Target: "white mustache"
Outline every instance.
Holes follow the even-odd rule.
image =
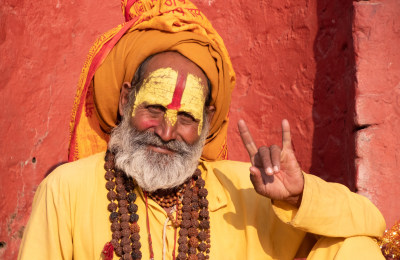
[[[167,149],[179,154],[184,155],[189,153],[191,148],[191,146],[182,141],[175,140],[171,140],[166,142],[161,139],[157,134],[150,132],[147,131],[143,132],[139,132],[135,130],[132,131],[132,135],[134,136],[132,139],[132,145],[137,145],[141,147],[145,147],[150,145],[153,146],[162,148]]]

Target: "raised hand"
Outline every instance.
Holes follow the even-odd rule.
[[[304,180],[302,172],[298,163],[295,157],[291,141],[290,127],[288,122],[285,118],[282,122],[282,150],[278,145],[273,145],[269,147],[265,146],[258,148],[254,142],[250,132],[244,120],[239,120],[238,125],[239,131],[244,145],[249,154],[252,165],[250,169],[250,178],[254,187],[256,192],[273,200],[278,200],[285,201],[295,206],[300,205],[304,184]]]

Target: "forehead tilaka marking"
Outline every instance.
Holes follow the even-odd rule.
[[[181,106],[181,101],[184,90],[186,85],[186,82],[187,72],[184,76],[183,74],[178,72],[178,76],[173,96],[172,101],[167,107],[168,109],[172,109],[176,110],[180,108]]]
[[[165,120],[168,120],[171,125],[175,125],[177,121],[178,112],[185,112],[191,114],[195,119],[199,121],[198,132],[200,136],[203,124],[203,117],[205,97],[202,82],[200,78],[190,73],[179,73],[171,68],[161,68],[152,72],[145,80],[136,97],[133,109],[132,116],[135,116],[136,109],[138,105],[145,103],[149,105],[163,105],[166,109],[164,116]]]

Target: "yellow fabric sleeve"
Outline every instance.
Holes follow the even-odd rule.
[[[304,174],[305,181],[302,201],[300,208],[296,209],[282,202],[274,202],[273,207],[276,214],[282,221],[291,225],[296,228],[307,232],[330,237],[370,236],[377,237],[382,235],[386,227],[385,221],[382,215],[376,207],[365,197],[352,192],[345,186],[337,183],[328,183],[316,176],[308,174]]]
[[[355,237],[343,238],[339,238],[323,237],[319,240],[311,251],[306,260],[332,259],[339,260],[385,260],[385,258],[382,254],[380,249],[375,239],[365,236],[353,236]]]
[[[43,181],[39,186],[35,194],[31,216],[28,225],[25,230],[24,237],[21,245],[18,259],[24,260],[47,259],[73,259],[73,250],[71,228],[71,220],[70,216],[71,212],[69,198],[68,196],[60,196],[60,191],[66,189],[65,184],[61,182],[59,176],[52,174]]]

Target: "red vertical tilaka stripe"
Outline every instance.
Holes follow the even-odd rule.
[[[172,109],[176,110],[180,108],[181,106],[181,101],[184,89],[185,89],[186,83],[187,74],[186,72],[183,76],[182,73],[178,73],[177,81],[176,84],[173,96],[172,101],[167,107],[168,109]]]

